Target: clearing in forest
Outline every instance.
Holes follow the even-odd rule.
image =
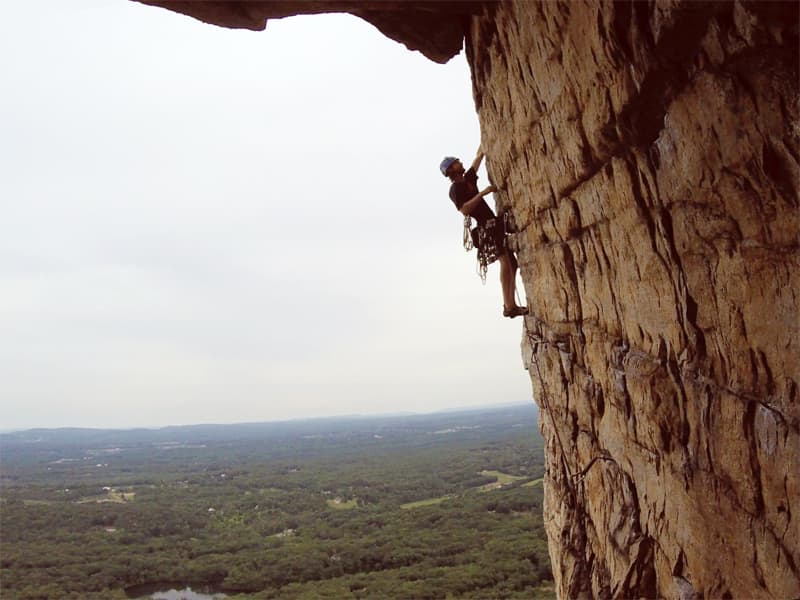
[[[541,485],[543,481],[543,478],[538,478],[522,484],[522,487],[533,487],[537,485]]]
[[[497,471],[483,470],[479,474],[489,477],[495,477],[497,481],[471,488],[481,492],[487,492],[504,487],[520,480],[527,479],[523,476],[516,476]],[[456,496],[452,494],[442,496],[406,503],[401,505],[401,509],[410,509],[437,504]],[[543,480],[538,479],[522,485],[527,487]]]
[[[333,499],[329,499],[326,501],[328,506],[335,509],[340,510],[347,510],[357,508],[358,502],[355,498],[346,501],[340,498]]]
[[[402,509],[411,509],[426,506],[438,504],[446,500],[455,497],[451,494],[435,498],[431,498],[413,502],[403,504],[399,507]]]
[[[480,472],[481,475],[495,477],[497,481],[480,486],[479,489],[481,492],[485,492],[500,488],[520,480],[526,479],[526,477],[507,474],[500,471],[493,471],[485,470]]]

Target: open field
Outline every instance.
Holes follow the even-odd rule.
[[[481,475],[496,478],[496,481],[491,483],[486,484],[480,487],[480,490],[485,492],[500,488],[514,483],[518,481],[526,479],[526,477],[512,475],[494,470],[486,470],[481,471]]]
[[[523,487],[531,487],[539,485],[542,485],[543,481],[543,478],[538,478],[531,481],[527,482],[523,484]]]
[[[453,498],[454,496],[450,495],[446,495],[440,497],[421,500],[402,504],[400,509],[410,509],[433,505],[438,504],[446,500]]]
[[[489,477],[495,479],[495,481],[477,486],[473,488],[468,489],[465,493],[473,491],[486,492],[499,489],[526,479],[524,476],[516,476],[498,471],[483,470],[479,474],[485,477]],[[401,508],[406,509],[410,509],[437,504],[456,497],[453,495],[446,495],[444,496],[436,497],[403,504]],[[539,479],[535,481],[541,482],[543,480]],[[529,484],[522,484],[526,486]]]

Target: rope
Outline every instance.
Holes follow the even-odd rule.
[[[484,225],[478,225],[473,231],[472,226],[472,219],[469,215],[465,215],[462,242],[465,250],[468,252],[475,248],[477,249],[477,272],[483,284],[485,285],[488,271],[488,266],[497,260],[500,252],[495,238],[496,234],[496,229],[502,225],[495,219],[488,220]],[[505,235],[505,228],[503,232]]]
[[[496,242],[496,230],[502,231],[503,237],[507,240],[509,234],[516,233],[516,228],[510,211],[503,211],[499,217],[489,220],[483,225],[478,225],[473,231],[472,226],[472,219],[471,215],[465,215],[462,238],[463,248],[468,252],[477,247],[477,273],[485,286],[488,270],[488,265],[496,261],[501,253]],[[503,243],[503,252],[507,247],[507,242]]]
[[[591,459],[587,465],[577,473],[571,473],[568,465],[566,461],[566,455],[562,441],[552,413],[548,399],[543,377],[541,373],[536,355],[537,347],[540,344],[549,344],[549,342],[543,341],[540,336],[530,331],[528,327],[527,318],[524,322],[525,333],[531,347],[531,362],[535,368],[542,391],[542,395],[541,399],[544,410],[549,414],[558,445],[560,449],[563,468],[567,476],[568,487],[573,495],[575,494],[574,483],[581,484],[590,468],[599,461],[608,461],[616,464],[616,461],[607,452],[603,452]]]
[[[537,352],[537,346],[542,343],[547,343],[529,329],[527,318],[523,318],[525,334],[531,347],[531,362],[535,369],[542,392],[542,408],[550,417],[554,433],[560,450],[562,466],[566,475],[567,486],[574,497],[575,495],[574,483],[582,483],[589,469],[599,460],[614,460],[607,455],[602,454],[592,459],[584,469],[577,473],[571,473],[569,466],[566,459],[566,454],[555,419],[550,408],[547,391],[536,356]],[[477,246],[478,272],[484,286],[489,264],[497,259],[497,250],[494,239],[494,224],[489,228],[478,226],[477,231],[477,244],[472,235],[472,217],[465,214],[463,234],[463,245],[466,251],[470,251]],[[501,216],[504,235],[516,233],[517,229],[510,211],[503,211]],[[518,291],[515,289],[516,303],[521,304]]]
[[[531,362],[534,366],[539,380],[542,392],[542,406],[547,414],[549,414],[553,428],[561,453],[562,465],[567,476],[567,484],[572,494],[574,495],[573,479],[576,479],[576,475],[571,473],[568,465],[566,461],[566,455],[563,444],[560,437],[559,431],[554,419],[547,396],[548,395],[536,356],[537,346],[541,343],[548,343],[542,341],[536,334],[532,333],[528,327],[527,318],[524,318],[524,325],[525,333],[531,348]]]
[[[485,285],[488,271],[488,265],[497,260],[497,252],[494,241],[493,230],[482,226],[478,226],[478,244],[477,249],[478,273],[481,279],[483,285]]]
[[[541,400],[544,411],[549,414],[553,429],[561,454],[562,466],[566,475],[567,486],[572,496],[575,497],[575,484],[582,484],[586,475],[593,465],[600,461],[616,462],[611,456],[604,452],[590,460],[588,464],[578,473],[572,473],[566,460],[566,455],[562,441],[551,410],[547,392],[542,374],[536,357],[538,344],[550,344],[529,330],[527,317],[523,317],[525,334],[531,347],[531,362],[535,368],[542,392]],[[519,231],[511,211],[503,210],[501,214],[505,234],[518,233]],[[467,237],[471,238],[469,234],[469,228],[471,224],[471,220],[468,215],[465,220],[465,249]],[[481,260],[479,247],[479,265],[482,270],[480,274],[485,285],[486,269]],[[521,304],[518,290],[515,289],[515,296],[518,304]],[[580,485],[580,489],[585,493],[584,486]],[[472,249],[471,243],[468,249]]]

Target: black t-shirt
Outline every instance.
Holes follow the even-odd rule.
[[[478,176],[474,169],[471,168],[464,173],[464,180],[454,182],[451,186],[449,193],[450,198],[459,210],[469,200],[479,193],[477,182]],[[484,200],[482,199],[473,210],[469,216],[475,218],[479,225],[484,225],[487,220],[495,218],[495,214]]]

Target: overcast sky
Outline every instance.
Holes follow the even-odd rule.
[[[474,256],[461,248],[462,219],[447,197],[448,181],[437,172],[440,159],[450,153],[471,161],[480,139],[464,54],[441,66],[385,37],[367,23],[348,15],[322,15],[270,21],[265,32],[222,29],[164,10],[121,0],[4,3],[0,31],[0,124],[0,428],[76,426],[117,427],[257,421],[342,414],[417,411],[530,401],[530,384],[518,353],[522,321],[504,319],[496,264],[485,287],[476,275]]]

